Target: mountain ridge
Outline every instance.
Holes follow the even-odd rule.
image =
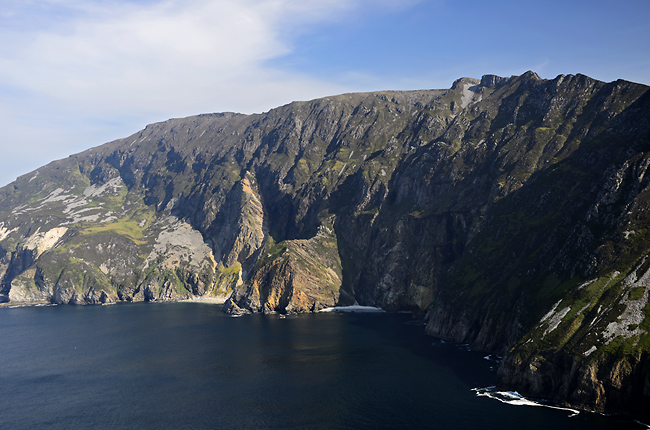
[[[224,297],[227,312],[308,312],[335,305],[356,304],[426,313],[427,333],[506,355],[499,371],[499,384],[562,403],[595,410],[630,410],[639,414],[650,404],[648,270],[645,260],[650,250],[647,214],[650,156],[649,87],[624,81],[603,83],[582,75],[561,75],[549,81],[529,71],[516,77],[459,78],[449,90],[389,91],[345,94],[285,105],[261,114],[206,114],[155,123],[132,135],[49,164],[0,189],[0,294],[6,302],[95,304],[122,301],[178,300],[194,297]]]

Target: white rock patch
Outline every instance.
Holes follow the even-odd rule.
[[[555,312],[555,311],[561,302],[561,300],[557,302],[556,302],[552,308],[540,321],[540,323],[541,323],[545,321],[551,317]]]
[[[640,324],[644,321],[645,317],[644,308],[648,302],[649,298],[650,278],[650,269],[637,279],[637,272],[641,265],[645,263],[645,258],[638,267],[625,279],[624,284],[628,287],[624,293],[620,303],[625,306],[625,310],[621,314],[616,321],[610,322],[602,334],[606,344],[610,343],[614,338],[621,336],[627,338],[645,333],[645,330],[640,328]],[[631,300],[628,292],[635,288],[644,288],[643,295],[638,300]]]
[[[8,237],[10,234],[18,229],[17,227],[13,229],[10,230],[4,226],[4,223],[0,223],[0,241],[1,241]]]
[[[469,83],[464,83],[461,98],[461,108],[465,108],[471,103],[480,101],[483,97],[479,94],[477,95],[473,90],[469,89],[476,85],[475,84]]]
[[[94,197],[98,196],[107,192],[115,193],[124,185],[122,180],[119,176],[108,181],[104,184],[100,186],[92,185],[84,190],[83,195],[87,197]]]
[[[42,204],[64,200],[70,197],[70,195],[63,194],[64,190],[61,188],[57,188],[41,202]]]
[[[569,313],[571,309],[570,307],[566,307],[561,310],[553,315],[549,321],[549,327],[545,331],[542,337],[544,337],[549,333],[555,330],[560,324],[565,316]]]
[[[176,217],[169,217],[168,220],[170,224],[167,230],[162,231],[156,240],[154,248],[145,261],[145,269],[160,256],[164,256],[164,260],[161,265],[165,268],[172,268],[177,266],[179,262],[183,261],[187,262],[193,267],[197,268],[201,266],[206,257],[216,266],[211,249],[204,241],[201,233],[194,229],[187,223],[177,219]]]
[[[53,248],[56,244],[65,234],[69,229],[65,227],[57,227],[59,228],[54,228],[44,233],[38,231],[33,235],[26,239],[22,244],[22,248],[36,251],[37,257]]]

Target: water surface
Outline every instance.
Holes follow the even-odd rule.
[[[494,363],[460,345],[444,344],[423,334],[423,327],[413,324],[409,315],[373,314],[321,314],[282,318],[277,315],[249,315],[237,318],[222,314],[220,306],[190,303],[5,308],[0,310],[1,344],[0,401],[2,405],[1,429],[67,429],[71,428],[116,429],[515,429],[638,429],[643,427],[627,419],[584,413],[572,416],[571,412],[531,406],[512,406],[477,394],[471,389],[491,386],[495,380]]]

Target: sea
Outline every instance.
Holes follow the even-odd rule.
[[[335,312],[290,316],[255,314],[233,317],[223,313],[219,305],[200,303],[143,303],[106,306],[51,306],[0,308],[0,429],[438,429],[640,429],[649,427],[626,416],[609,416],[546,406],[512,393],[498,392],[494,387],[498,358],[425,335],[423,325],[410,315],[373,312]]]

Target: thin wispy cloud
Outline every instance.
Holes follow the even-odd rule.
[[[362,0],[326,0],[322,1],[258,0],[233,1],[227,0],[98,1],[47,0],[43,1],[9,1],[0,6],[0,102],[0,125],[5,131],[0,147],[25,161],[33,160],[29,168],[36,168],[53,157],[60,157],[107,140],[106,130],[115,131],[115,122],[133,132],[147,123],[172,117],[217,111],[259,112],[296,99],[307,99],[345,90],[341,85],[271,66],[270,61],[291,54],[293,40],[312,26],[351,15],[368,1]],[[77,145],[70,143],[70,128],[78,126]],[[399,2],[384,0],[377,7],[398,7]],[[3,184],[22,172],[13,171],[7,176],[0,176]],[[19,141],[31,141],[30,147],[20,146]],[[39,132],[29,131],[37,120]],[[0,166],[5,173],[14,166]]]
[[[261,112],[286,103],[344,92],[395,89],[446,88],[458,77],[492,73],[507,76],[531,69],[550,79],[561,73],[583,73],[602,80],[626,79],[647,83],[649,66],[645,41],[650,35],[646,14],[650,9],[646,0],[631,0],[609,9],[605,0],[596,0],[588,10],[578,4],[550,0],[546,8],[512,0],[499,0],[488,7],[480,1],[454,2],[440,0],[2,0],[0,8],[0,186],[52,160],[134,133],[151,122],[208,112],[231,111],[246,113]]]
[[[274,96],[274,88],[283,83],[297,85],[296,76],[280,75],[265,65],[266,61],[290,53],[290,42],[285,35],[286,31],[296,30],[312,21],[329,18],[337,11],[342,12],[350,8],[349,2],[229,1],[167,1],[156,3],[109,2],[87,3],[71,1],[49,1],[68,11],[67,24],[40,31],[7,30],[0,32],[3,40],[15,40],[14,44],[0,48],[0,81],[66,106],[84,106],[88,113],[103,114],[112,109],[122,111],[165,111],[170,108],[182,110],[230,105],[231,109],[250,110],[261,106],[260,100],[252,102],[236,95],[238,87],[256,86],[255,82],[269,82],[270,95],[258,94],[261,100]],[[306,84],[315,85],[308,78],[302,77]]]

